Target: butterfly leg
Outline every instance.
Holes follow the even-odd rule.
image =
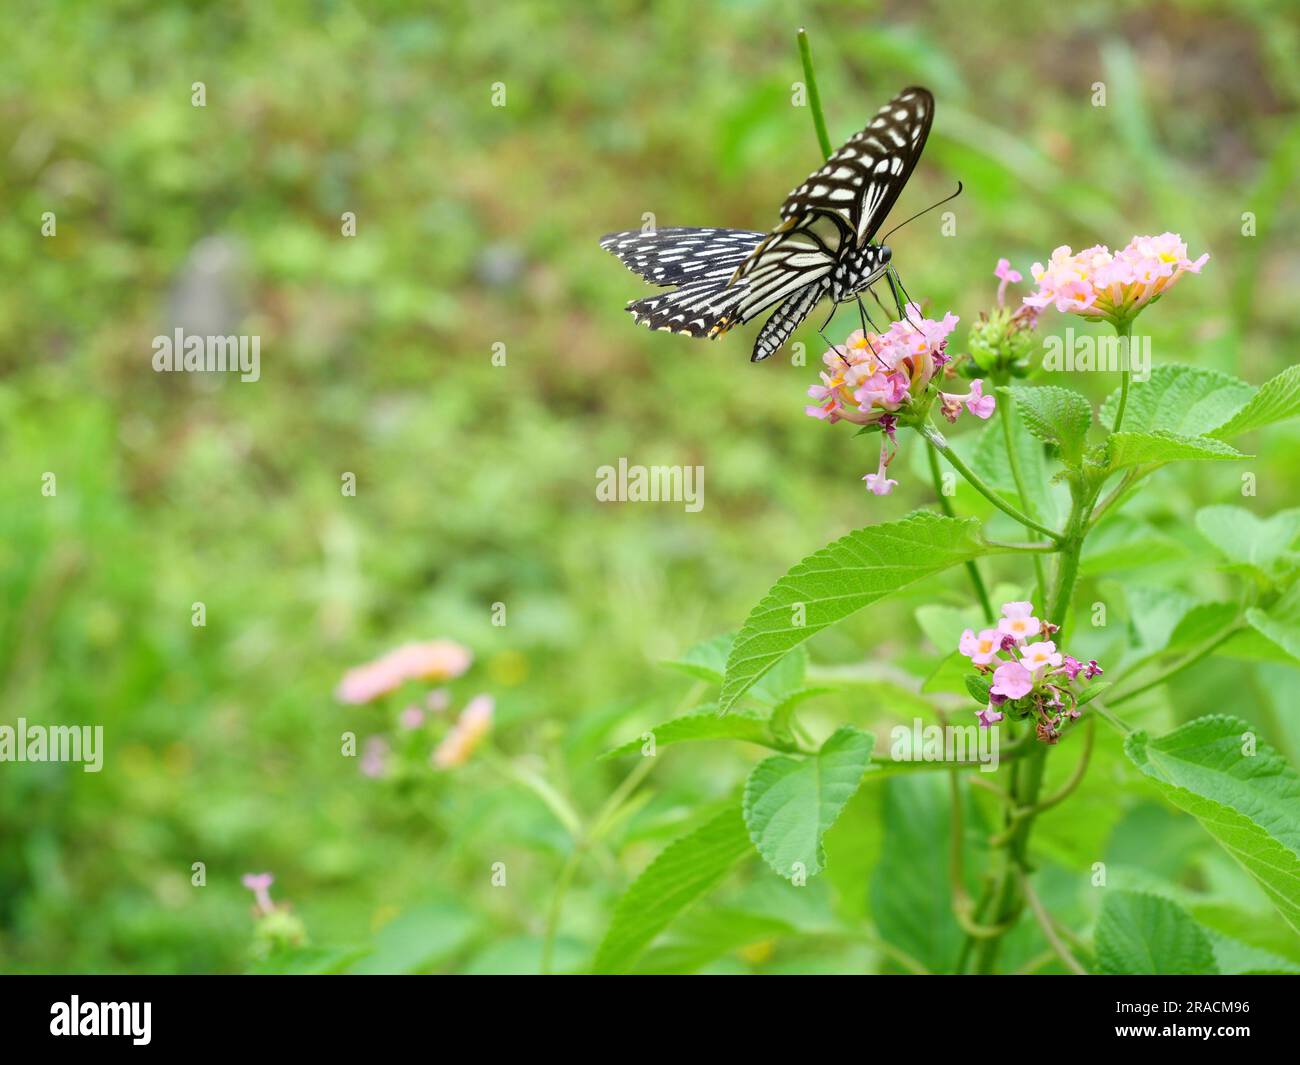
[[[907,308],[913,305],[910,296],[906,291],[896,271],[890,268],[886,273],[890,288],[899,309],[900,317],[906,317],[910,323],[919,329],[920,325],[907,313]]]

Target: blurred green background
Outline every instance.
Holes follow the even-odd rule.
[[[809,28],[833,142],[839,143],[903,84],[926,84],[938,99],[934,132],[895,221],[965,184],[953,237],[929,214],[890,240],[911,295],[963,317],[953,347],[993,297],[999,255],[1024,272],[1058,245],[1123,244],[1134,234],[1176,230],[1211,263],[1143,318],[1157,362],[1192,361],[1260,382],[1296,358],[1298,25],[1291,4],[1181,0],[1163,3],[696,3],[65,3],[4,4],[5,76],[0,82],[0,546],[2,722],[102,723],[108,749],[99,775],[64,765],[0,765],[0,970],[206,973],[282,967],[471,971],[535,971],[557,878],[575,844],[539,791],[590,819],[634,764],[596,757],[701,694],[660,662],[738,623],[789,564],[849,529],[934,504],[915,448],[900,458],[902,488],[885,500],[863,492],[871,447],[801,413],[822,345],[807,328],[808,365],[748,364],[753,326],[710,344],[638,329],[621,308],[646,287],[596,246],[601,233],[643,223],[770,228],[781,200],[820,160],[808,110],[791,105],[797,25]],[[862,789],[826,873],[796,897],[756,859],[678,931],[676,966],[724,971],[859,971],[884,965],[853,930],[870,916],[866,881],[879,840],[881,789]],[[1203,921],[1232,906],[1241,937],[1300,961],[1235,866],[1159,802],[1103,732],[1088,785],[1040,823],[1038,845],[1065,880],[1103,858],[1188,896]],[[487,691],[498,700],[492,744],[458,771],[436,775],[421,759],[378,781],[340,754],[340,735],[390,733],[399,703],[345,708],[332,695],[342,671],[407,639],[457,638],[477,656],[454,701]],[[556,967],[583,967],[629,879],[711,801],[732,793],[756,755],[735,744],[665,751],[614,831],[579,862],[559,916]],[[1112,620],[1094,646],[1113,655],[1139,638],[1124,586],[1159,585],[1168,559],[1204,556],[1200,584],[1219,580],[1188,518],[1198,505],[1241,500],[1236,466],[1161,472],[1090,569],[1080,602],[1106,601]],[[969,604],[960,573],[856,618],[810,645],[821,667],[866,665],[884,679],[818,702],[815,715],[870,727],[915,716],[916,685],[940,657],[913,617],[923,603]],[[1295,761],[1300,749],[1292,666],[1217,658],[1131,710],[1153,728],[1222,708],[1246,716]],[[151,340],[179,326],[261,335],[261,380],[153,373]],[[618,461],[705,466],[705,506],[597,504],[596,467]],[[241,874],[268,869],[312,947],[263,960]],[[1300,430],[1292,423],[1253,440],[1260,515],[1295,503]],[[1101,374],[1071,382],[1099,401],[1116,383]],[[356,213],[356,237],[340,235],[342,213]],[[958,508],[986,513],[968,490]],[[1024,581],[1007,561],[997,580]]]

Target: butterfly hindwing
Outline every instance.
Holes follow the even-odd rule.
[[[720,228],[673,227],[649,231],[635,230],[608,234],[600,239],[601,247],[615,255],[631,270],[653,284],[673,285],[705,277],[729,279],[740,262],[744,261],[764,239],[764,233]]]

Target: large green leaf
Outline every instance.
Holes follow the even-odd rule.
[[[1210,939],[1189,914],[1174,902],[1164,897],[1110,889],[1105,895],[1095,931],[1097,965],[1101,973],[1111,975],[1203,975],[1218,973],[1215,955]]]
[[[937,974],[954,970],[963,938],[952,909],[949,869],[950,785],[945,773],[895,777],[884,782],[884,838],[881,856],[872,873],[870,884],[870,912],[880,937]],[[973,888],[978,875],[974,854],[968,849],[965,864],[968,888]],[[968,815],[973,813],[973,804],[964,799]],[[967,825],[975,829],[972,815],[967,817]]]
[[[1277,580],[1295,569],[1298,559],[1293,547],[1300,534],[1300,508],[1283,511],[1263,520],[1241,506],[1217,505],[1203,508],[1197,512],[1195,519],[1198,530],[1233,564],[1253,570],[1269,581]]]
[[[958,520],[921,511],[897,522],[867,527],[848,534],[800,562],[776,584],[750,614],[730,651],[720,701],[724,712],[790,651],[819,631],[899,589],[988,552],[979,535],[979,522],[975,519]]]
[[[688,906],[720,883],[734,865],[752,849],[740,808],[729,806],[704,825],[672,843],[653,860],[622,896],[616,906],[612,922],[597,952],[593,968],[598,973],[615,973],[628,971],[644,948]]]
[[[1267,611],[1260,608],[1251,608],[1246,611],[1245,618],[1253,629],[1295,661],[1300,661],[1300,616],[1297,616],[1293,595],[1291,604],[1279,604]]]
[[[1013,443],[1027,498],[1020,497],[1001,427],[996,420],[979,431],[973,447],[966,449],[966,436],[957,437],[952,444],[981,479],[1005,495],[1020,498],[1021,507],[1032,516],[1042,519],[1049,525],[1055,525],[1061,514],[1050,485],[1051,473],[1043,444],[1022,427],[1021,421],[1013,417]]]
[[[1216,715],[1195,720],[1156,740],[1141,732],[1134,733],[1127,738],[1124,750],[1141,771],[1152,778],[1169,801],[1196,816],[1206,830],[1252,875],[1285,919],[1300,932],[1300,776],[1274,750],[1254,740],[1252,727],[1238,718]],[[1249,748],[1243,738],[1249,732],[1254,746]]]
[[[1054,386],[1012,386],[998,390],[1010,395],[1014,401],[1016,410],[1030,432],[1040,440],[1056,447],[1067,464],[1076,466],[1080,463],[1092,420],[1092,407],[1086,398],[1078,392]]]
[[[1249,457],[1222,441],[1205,436],[1188,436],[1164,430],[1156,430],[1149,432],[1131,432],[1126,430],[1112,434],[1107,443],[1108,469],[1114,471],[1137,465],[1160,464],[1175,461],[1235,460]]]
[[[1221,426],[1252,397],[1255,390],[1246,382],[1216,371],[1185,365],[1168,365],[1155,368],[1147,382],[1132,382],[1122,429],[1127,431],[1142,432],[1164,431],[1182,436],[1202,436]],[[1103,426],[1112,427],[1120,396],[1117,389],[1104,402],[1099,416]]]
[[[665,722],[647,731],[653,735],[655,749],[686,741],[728,739],[746,741],[778,749],[788,749],[787,744],[774,738],[765,718],[742,710],[722,717],[718,714],[715,705],[705,704],[691,713]],[[641,753],[647,741],[643,734],[605,753],[602,758],[610,758]]]
[[[1214,429],[1210,434],[1223,439],[1300,415],[1300,363],[1289,367],[1262,385],[1244,406],[1223,424]]]
[[[744,816],[753,843],[774,871],[790,880],[798,871],[810,877],[819,873],[826,863],[821,839],[858,788],[870,763],[874,736],[845,725],[830,736],[816,754],[803,757],[776,755],[756,765],[747,780],[744,796]]]

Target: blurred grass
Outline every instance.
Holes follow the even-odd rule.
[[[833,142],[839,143],[900,85],[926,83],[939,98],[935,135],[895,218],[938,200],[962,179],[955,238],[930,214],[891,239],[909,291],[970,321],[991,302],[998,256],[1024,270],[1058,244],[1123,243],[1134,233],[1177,229],[1211,265],[1145,317],[1157,361],[1189,361],[1261,380],[1296,358],[1298,25],[1283,3],[1001,4],[991,19],[962,4],[602,3],[576,9],[529,0],[501,4],[79,3],[5,5],[6,77],[0,87],[0,270],[0,583],[4,720],[103,723],[107,768],[96,776],[57,766],[0,766],[0,968],[26,970],[226,971],[247,966],[251,924],[239,874],[267,867],[320,944],[364,943],[399,912],[424,913],[446,950],[417,964],[464,968],[531,967],[566,837],[539,801],[476,761],[449,779],[392,787],[363,778],[338,752],[340,732],[381,728],[379,710],[339,708],[330,694],[344,668],[405,639],[450,635],[474,648],[479,662],[457,691],[497,694],[500,750],[529,759],[582,810],[593,813],[628,768],[593,756],[679,705],[684,684],[652,663],[737,623],[790,562],[845,531],[931,502],[919,471],[889,500],[865,499],[862,443],[801,415],[810,366],[748,365],[749,332],[707,345],[636,329],[621,308],[642,286],[595,245],[600,233],[642,223],[770,227],[780,200],[818,161],[810,115],[789,102],[800,69],[792,31],[808,25]],[[653,798],[573,889],[560,954],[576,966],[604,927],[615,892],[700,801],[730,792],[749,755],[717,748],[675,754],[652,777]],[[172,328],[196,291],[201,311],[263,339],[258,384],[152,373],[150,339]],[[706,508],[596,506],[594,468],[618,460],[705,466]],[[814,645],[826,663],[919,654],[911,609],[933,590],[876,610]],[[1214,469],[1193,478],[1166,471],[1135,509],[1178,538],[1196,506],[1237,495],[1237,471]],[[1257,440],[1260,514],[1296,500],[1295,427]],[[1214,709],[1213,685],[1182,692],[1179,718]],[[889,704],[846,701],[835,712],[873,721]],[[489,886],[493,861],[508,863],[511,890]],[[193,861],[206,862],[209,887],[189,887]],[[357,237],[339,236],[342,212],[356,212]],[[1242,212],[1258,214],[1258,236],[1241,237]],[[1107,83],[1107,107],[1089,105],[1094,81]],[[44,211],[57,213],[57,237],[40,236]],[[189,625],[193,602],[206,603],[207,627]],[[1111,381],[1072,382],[1100,400]],[[206,83],[207,107],[191,106],[193,82]],[[356,498],[339,493],[343,473],[357,474]],[[509,624],[491,625],[492,603],[507,604]],[[43,473],[57,475],[58,496],[40,495]],[[490,106],[493,83],[505,83],[507,106]],[[229,292],[204,281],[216,261]]]

